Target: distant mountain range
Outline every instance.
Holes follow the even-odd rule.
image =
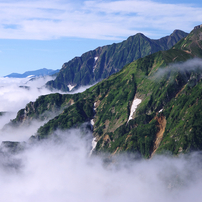
[[[72,86],[77,87],[84,85],[89,85],[108,77],[122,69],[126,65],[137,59],[141,58],[153,53],[163,50],[168,50],[180,40],[189,34],[179,30],[175,30],[170,36],[167,36],[157,40],[152,40],[140,33],[130,37],[126,40],[120,43],[114,43],[114,44],[96,48],[96,49],[85,53],[80,57],[76,57],[68,62],[63,64],[62,68],[54,81],[49,81],[46,85],[50,88],[54,88],[65,91],[71,91]]]
[[[43,68],[43,69],[36,70],[32,71],[26,71],[26,72],[22,74],[16,73],[12,73],[8,75],[4,76],[6,77],[13,78],[25,78],[29,76],[33,76],[36,77],[41,76],[45,76],[50,75],[50,76],[58,73],[59,71],[60,70],[55,70]]]

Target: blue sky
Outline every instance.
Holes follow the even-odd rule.
[[[195,0],[190,1],[186,0],[131,0],[133,1],[125,0],[95,0],[90,1],[80,0],[76,1],[68,0],[0,0],[0,69],[1,67],[0,76],[4,76],[13,72],[21,73],[42,68],[56,69],[60,69],[63,63],[68,61],[74,57],[79,56],[86,51],[94,49],[99,46],[107,45],[125,40],[130,36],[140,32],[153,39],[156,39],[170,34],[176,29],[180,29],[187,32],[191,31],[195,25],[202,24],[202,2]]]

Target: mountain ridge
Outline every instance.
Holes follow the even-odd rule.
[[[31,71],[27,71],[21,74],[19,73],[12,73],[8,75],[7,75],[3,77],[16,78],[25,78],[29,76],[43,76],[57,74],[59,72],[59,68],[58,70],[55,70],[43,68],[44,69],[40,69]]]
[[[76,57],[66,63],[64,63],[56,79],[47,83],[47,87],[54,88],[65,91],[69,91],[68,85],[79,87],[79,86],[92,84],[106,78],[122,69],[125,65],[137,59],[161,50],[165,50],[169,49],[178,41],[188,34],[180,30],[176,30],[169,36],[163,37],[160,39],[153,40],[140,33],[130,37],[122,42],[97,48],[81,55],[81,57]]]

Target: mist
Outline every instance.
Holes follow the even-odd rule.
[[[171,64],[164,68],[159,68],[156,73],[154,73],[153,77],[156,81],[157,78],[157,80],[162,78],[166,75],[168,75],[172,72],[180,72],[182,73],[194,71],[201,71],[202,69],[202,59],[198,58],[194,58],[194,59],[187,60],[186,62],[175,63]]]
[[[53,79],[53,77],[47,76],[45,77],[40,77],[35,79],[25,78],[22,79],[18,78],[6,78],[0,77],[0,87],[1,91],[0,92],[0,112],[4,111],[9,112],[15,112],[25,107],[25,105],[31,101],[35,101],[39,96],[48,94],[52,93],[71,94],[80,93],[96,84],[86,86],[82,86],[72,92],[64,92],[55,89],[51,91],[47,88],[45,86],[46,82]]]
[[[26,106],[30,101],[34,102],[39,96],[54,93],[59,93],[63,94],[67,93],[72,94],[82,92],[93,85],[87,86],[82,86],[74,91],[72,92],[62,92],[56,89],[51,91],[44,86],[50,80],[55,79],[50,76],[44,77],[38,77],[33,79],[29,77],[23,78],[8,78],[0,77],[0,112],[5,112],[0,118],[0,142],[5,141],[27,141],[30,137],[36,133],[38,128],[46,123],[49,120],[42,121],[32,120],[32,124],[19,127],[20,128],[10,128],[8,127],[2,131],[5,125],[9,123],[11,119],[15,119],[18,111]],[[59,114],[49,113],[49,119]],[[29,133],[26,132],[29,130]]]
[[[47,140],[26,146],[26,149],[16,154],[9,154],[9,152],[0,153],[0,184],[1,190],[0,201],[28,202],[41,201],[57,202],[70,201],[76,202],[91,201],[97,202],[110,201],[134,201],[149,202],[162,201],[166,202],[185,201],[201,201],[201,180],[202,174],[201,153],[195,153],[178,157],[164,156],[156,156],[150,160],[138,159],[134,155],[128,156],[121,155],[111,158],[106,161],[108,155],[93,155],[89,158],[89,154],[91,147],[92,135],[90,131],[84,134],[80,129],[73,129],[65,131],[57,131],[54,137]]]
[[[51,77],[42,77],[32,80],[29,79],[31,78],[25,78],[21,79],[17,78],[0,78],[0,85],[1,89],[0,94],[0,111],[11,112],[15,112],[22,108],[24,108],[27,103],[31,101],[35,101],[40,95],[43,95],[51,93],[51,91],[44,87],[45,83],[51,79],[53,78]]]

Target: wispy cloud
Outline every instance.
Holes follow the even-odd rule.
[[[176,63],[174,63],[169,65],[165,68],[159,68],[157,72],[155,74],[154,72],[153,79],[155,79],[157,81],[165,76],[170,75],[172,73],[179,72],[183,73],[187,72],[196,71],[202,70],[202,59],[198,58],[194,58],[194,59],[187,60],[186,62]]]
[[[152,29],[160,32],[163,30],[170,32],[177,28],[189,31],[202,20],[202,7],[197,7],[190,4],[168,4],[156,2],[148,0],[137,0],[131,1],[127,0],[117,1],[109,1],[105,0],[95,1],[79,1],[75,3],[74,1],[52,0],[49,1],[45,0],[37,1],[39,0],[29,1],[25,0],[15,1],[9,0],[5,2],[0,1],[0,38],[21,39],[51,39],[63,37],[78,37],[100,39],[112,39],[129,36],[137,32],[143,32],[152,37]]]

